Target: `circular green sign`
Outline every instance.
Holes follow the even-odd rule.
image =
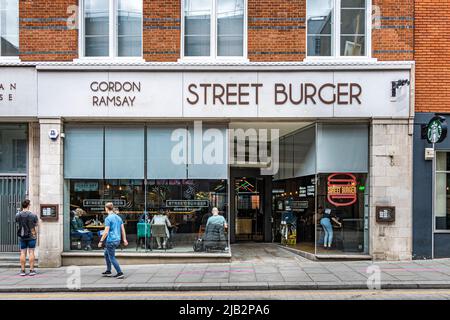
[[[447,125],[446,120],[444,117],[440,116],[435,116],[437,117],[432,118],[428,124],[427,129],[427,138],[428,142],[433,144],[442,142],[446,137],[447,133]]]

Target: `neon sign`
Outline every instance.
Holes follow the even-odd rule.
[[[327,191],[327,198],[328,202],[329,202],[337,207],[341,207],[353,205],[357,200],[356,178],[353,174],[345,173],[336,173],[328,176]]]

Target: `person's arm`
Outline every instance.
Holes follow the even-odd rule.
[[[168,217],[166,215],[166,222],[168,227],[172,227],[171,223]]]
[[[228,227],[228,225],[226,220],[223,216],[223,224],[225,229],[229,228]]]
[[[34,224],[35,236],[37,237],[39,229],[39,219],[37,215],[34,216],[34,222],[33,220]]]
[[[105,229],[99,242],[98,247],[101,248],[103,243],[104,243],[105,240],[108,235],[110,228],[109,223],[105,228]]]
[[[341,227],[342,227],[342,223],[338,221],[335,217],[332,217],[332,220]]]
[[[126,233],[125,229],[124,224],[121,224],[121,228],[122,238],[125,246],[128,246],[128,242],[126,237]]]

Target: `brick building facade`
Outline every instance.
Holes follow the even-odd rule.
[[[450,21],[450,9],[448,3],[440,1],[415,1],[414,59],[416,64],[415,73],[415,111],[413,172],[414,170],[413,205],[413,257],[418,259],[425,258],[437,258],[448,257],[450,252],[449,239],[449,221],[447,200],[449,187],[447,180],[448,169],[446,165],[450,144],[447,137],[441,142],[434,145],[425,138],[427,126],[436,116],[445,118],[449,118],[449,105],[450,95],[449,91],[450,77],[448,70],[450,63],[450,54],[448,48],[450,42],[447,27]],[[433,155],[433,159],[423,156],[426,149]]]
[[[306,0],[288,1],[274,0],[248,0],[248,59],[253,62],[265,62],[269,61],[284,62],[288,61],[301,62],[306,58]],[[78,58],[78,33],[76,28],[72,29],[72,19],[78,16],[77,1],[71,0],[42,1],[26,0],[20,2],[20,57],[22,61],[71,61]],[[373,13],[372,22],[372,56],[380,61],[414,61],[414,1],[384,0],[374,0],[372,4]],[[181,29],[181,1],[164,0],[143,1],[143,57],[148,62],[176,62],[180,57]],[[435,10],[427,5],[418,5],[429,13]],[[421,34],[426,35],[430,30],[425,29],[429,22],[423,21],[424,28]],[[430,36],[424,41],[431,41]]]
[[[15,190],[17,194],[31,198],[34,210],[41,215],[42,223],[39,241],[39,262],[41,266],[102,263],[101,253],[89,250],[102,226],[104,201],[113,201],[123,215],[133,246],[125,253],[128,263],[163,261],[222,261],[232,257],[228,245],[219,252],[194,252],[191,245],[203,229],[202,220],[213,206],[218,207],[229,223],[227,242],[252,241],[281,243],[312,259],[354,259],[407,260],[413,257],[412,187],[413,183],[414,60],[420,52],[414,46],[418,34],[415,13],[417,0],[367,0],[243,0],[177,1],[69,0],[41,1],[17,0],[17,54],[11,54],[14,38],[4,38],[10,54],[0,60],[0,131],[0,145],[14,155],[12,162],[0,161],[0,178],[11,183],[26,181],[26,189]],[[186,159],[211,139],[197,140],[195,134],[200,121],[223,143],[224,162],[174,163],[172,139],[182,128],[190,138],[180,144],[187,148]],[[175,229],[167,236],[171,249],[149,251],[147,244],[156,243],[152,236],[142,235],[141,225],[149,225],[161,206],[168,210]],[[238,163],[228,146],[241,143],[244,149],[250,147],[250,137],[232,137],[237,129],[257,137],[258,148],[270,148],[270,160],[246,161]],[[0,234],[0,251],[17,250],[17,240],[11,236],[12,225],[5,225]],[[313,217],[324,212],[328,208],[342,223],[342,228],[322,227]],[[89,229],[89,238],[73,226],[78,217]],[[273,133],[270,143],[259,135],[267,132]],[[6,12],[14,12],[14,0],[9,0]]]

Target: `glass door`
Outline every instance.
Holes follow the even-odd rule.
[[[237,177],[234,182],[235,194],[234,198],[235,210],[235,233],[236,241],[264,241],[264,216],[262,208],[263,198],[262,200],[264,181],[262,178],[246,177]]]

